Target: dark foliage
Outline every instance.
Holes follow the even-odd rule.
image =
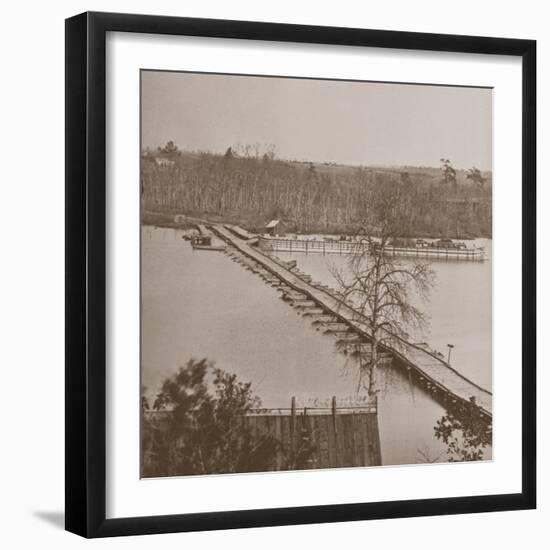
[[[149,477],[242,472],[270,470],[279,445],[277,440],[269,436],[253,438],[244,421],[244,415],[259,404],[259,400],[252,394],[250,383],[240,383],[235,376],[215,367],[205,359],[199,361],[191,360],[174,375],[166,379],[154,401],[151,412],[146,398],[142,399],[143,415],[143,430],[142,435],[143,455],[142,476]]]
[[[487,421],[481,413],[473,397],[469,403],[452,411],[448,411],[437,423],[434,429],[436,438],[444,443],[447,447],[448,460],[452,462],[461,461],[478,461],[484,459],[484,451],[492,442],[492,424]]]

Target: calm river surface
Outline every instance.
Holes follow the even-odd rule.
[[[222,253],[193,250],[180,231],[147,226],[142,228],[142,382],[152,394],[158,389],[163,380],[191,358],[208,358],[225,370],[236,374],[240,380],[252,382],[253,389],[266,407],[289,407],[291,396],[324,398],[352,396],[356,393],[357,377],[353,361],[335,350],[335,338],[318,332],[308,319],[303,317],[281,300],[276,290]],[[490,262],[483,264],[434,264],[438,282],[428,306],[432,318],[431,333],[425,340],[445,353],[447,343],[454,343],[453,366],[490,389],[491,373],[490,321],[491,317]],[[396,367],[379,368],[379,420],[383,464],[412,464],[445,457],[445,447],[434,438],[434,426],[446,411],[423,390],[411,384],[406,374]],[[346,262],[343,257],[293,255],[302,269],[317,279],[331,284],[330,264]]]
[[[451,365],[476,383],[491,391],[492,387],[492,266],[491,258],[492,241],[487,239],[478,239],[468,242],[468,246],[484,246],[488,260],[481,262],[433,260],[431,266],[435,273],[435,283],[427,303],[416,300],[421,309],[429,314],[429,324],[424,334],[417,334],[415,341],[426,341],[432,349],[442,352],[447,359],[448,350],[447,344],[454,345],[451,356]],[[286,260],[293,259],[297,260],[298,268],[311,275],[314,279],[337,289],[337,283],[332,273],[334,269],[345,272],[349,256],[294,253],[278,253],[278,257]],[[405,264],[412,261],[405,258],[397,258],[399,262]]]

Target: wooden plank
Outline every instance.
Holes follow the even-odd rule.
[[[331,417],[327,415],[319,415],[311,418],[316,418],[316,424],[319,434],[319,468],[329,468],[328,440],[328,431],[330,428]]]
[[[338,427],[338,433],[340,446],[341,462],[342,467],[349,467],[349,449],[348,432],[347,428],[348,424],[347,422],[346,415],[337,415],[337,420],[339,420]]]
[[[310,317],[321,314],[323,313],[323,309],[322,309],[318,307],[314,307],[316,308],[311,308],[305,309],[304,313],[303,314],[304,317]]]
[[[345,415],[342,415],[343,419],[344,430],[345,452],[345,467],[353,467],[353,435],[352,431],[351,420],[348,414]]]
[[[268,427],[268,417],[263,415],[257,417],[257,428],[256,436],[260,443],[267,438],[269,428]]]
[[[294,302],[293,304],[296,309],[303,309],[308,310],[306,309],[316,308],[316,302],[315,302],[311,300],[299,300]]]
[[[282,417],[278,415],[271,417],[274,425],[274,436],[282,445],[282,431],[281,427],[282,421]],[[284,448],[280,448],[277,454],[276,463],[276,470],[280,471],[282,469],[283,465],[284,452]]]
[[[369,465],[374,466],[381,465],[381,453],[379,435],[377,415],[373,414],[369,414],[367,417],[367,424],[368,428],[367,432],[369,455]]]
[[[289,447],[290,456],[294,457],[296,449],[296,400],[295,396],[292,396],[291,401],[291,405],[290,428],[290,449]]]
[[[349,435],[350,459],[350,466],[357,466],[356,445],[356,435],[355,416],[354,414],[349,414],[347,419],[349,430],[350,437]]]
[[[313,324],[318,324],[321,328],[324,323],[325,322],[330,322],[335,320],[336,318],[333,314],[324,314],[314,315],[315,319],[313,320]]]
[[[335,440],[334,422],[332,417],[327,415],[326,418],[327,422],[326,426],[327,444],[327,448],[328,462],[327,467],[332,468],[338,467],[337,466],[336,439]]]
[[[311,447],[312,451],[311,456],[308,458],[306,453],[306,461],[302,466],[314,469],[318,461],[318,451],[316,438],[317,434],[315,432],[313,424],[313,420],[310,415],[302,414],[302,422],[301,429],[302,427],[301,439],[304,450]],[[308,459],[312,462],[307,462]]]
[[[247,426],[252,442],[255,441],[256,435],[256,433],[257,417],[249,417]]]
[[[321,447],[321,440],[320,425],[318,419],[323,416],[315,415],[308,415],[308,423],[310,432],[311,442],[314,448],[313,457],[314,461],[313,462],[312,467],[317,469],[321,467],[322,458],[321,455],[322,452]]]
[[[352,467],[357,466],[356,457],[355,427],[355,414],[349,414],[347,419],[349,447],[349,466]]]
[[[355,434],[355,424],[354,420],[355,414],[349,414],[347,420],[348,433],[349,459],[349,466],[353,467],[357,465],[356,461]]]
[[[285,470],[288,468],[291,459],[290,452],[290,440],[289,436],[290,432],[290,416],[281,416],[281,436],[280,440],[282,445],[283,455],[283,460],[282,469]]]
[[[358,466],[366,466],[365,455],[365,430],[366,432],[365,423],[366,414],[357,414],[356,417],[357,429],[356,433],[357,441],[357,456]]]
[[[353,466],[362,466],[361,453],[360,449],[361,445],[360,420],[359,420],[362,415],[356,414],[351,414],[352,422],[353,444]]]
[[[323,323],[323,326],[327,329],[333,329],[345,331],[347,329],[349,329],[349,325],[340,321],[331,321]]]
[[[341,415],[336,415],[335,420],[335,424],[336,428],[335,433],[335,450],[336,454],[335,467],[342,467],[344,464],[343,426],[342,417]]]
[[[367,423],[368,415],[362,415],[361,420],[361,439],[362,443],[361,454],[362,466],[368,466],[370,465],[368,453],[368,430]]]
[[[265,415],[266,423],[266,428],[265,437],[272,439],[276,439],[276,428],[278,417],[276,416],[269,416]],[[274,458],[274,470],[276,471],[280,469],[279,462],[280,464],[280,454],[278,448]]]

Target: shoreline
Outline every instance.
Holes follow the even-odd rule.
[[[234,224],[248,230],[253,233],[261,233],[257,230],[259,225],[252,224],[241,218],[229,217],[225,217],[214,215],[191,215],[176,213],[149,211],[143,210],[141,216],[141,226],[153,226],[176,229],[189,229],[194,227],[198,223],[208,224],[212,223],[225,224]],[[466,234],[457,236],[434,232],[426,232],[412,235],[402,234],[399,238],[432,239],[449,238],[456,240],[471,241],[477,239],[487,239],[492,240],[492,235],[478,235]],[[349,226],[347,231],[341,227],[340,228],[326,229],[322,230],[290,231],[288,232],[304,235],[355,235]],[[174,220],[175,216],[182,216],[185,221],[177,222]]]

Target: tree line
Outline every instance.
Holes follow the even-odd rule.
[[[260,229],[266,221],[275,218],[285,221],[288,231],[305,232],[353,233],[368,207],[369,198],[377,187],[398,182],[403,188],[402,198],[405,202],[407,214],[403,219],[402,236],[490,237],[492,224],[491,203],[492,187],[491,178],[474,167],[467,172],[454,169],[449,159],[441,159],[441,169],[392,169],[346,166],[292,161],[277,159],[272,148],[261,154],[257,148],[228,148],[224,156],[206,152],[193,153],[180,151],[175,144],[171,143],[155,152],[144,152],[142,159],[142,196],[144,207],[147,211],[209,216],[242,224],[251,229]],[[170,158],[170,164],[155,162],[159,157]]]

